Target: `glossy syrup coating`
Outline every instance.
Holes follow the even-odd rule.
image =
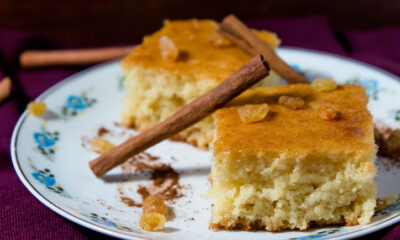
[[[363,87],[355,85],[339,85],[336,90],[319,92],[314,90],[311,85],[301,84],[287,85],[249,90],[234,100],[226,107],[219,110],[214,114],[216,137],[214,143],[214,155],[256,154],[260,153],[269,154],[279,154],[284,153],[288,156],[296,158],[310,154],[374,154],[376,150],[373,135],[372,117],[367,108],[368,98]],[[267,103],[269,107],[268,116],[261,121],[250,124],[243,123],[236,112],[239,107],[246,104],[259,104]],[[305,103],[304,108],[295,110],[279,104],[279,99],[282,95],[293,97],[301,97]],[[329,105],[340,114],[340,118],[334,121],[328,121],[319,117],[319,107]]]
[[[213,80],[220,82],[224,80],[232,73],[238,69],[245,63],[251,59],[251,56],[232,44],[217,33],[218,23],[211,20],[200,20],[193,19],[189,20],[183,20],[165,21],[163,27],[158,31],[150,35],[144,37],[142,44],[135,47],[131,54],[124,58],[121,63],[126,75],[132,67],[139,66],[170,74],[178,74],[190,76],[194,79],[207,80]],[[276,34],[266,31],[254,31],[258,36],[273,48],[275,48],[281,43]],[[172,48],[171,55],[164,53],[160,50],[160,38],[164,38],[162,45],[171,45],[170,41],[179,51],[178,57],[171,62],[165,55],[170,56],[174,56],[175,52]],[[164,40],[166,36],[170,40]]]

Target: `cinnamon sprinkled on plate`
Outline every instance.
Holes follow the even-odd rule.
[[[142,204],[137,202],[133,199],[129,197],[128,198],[120,187],[118,187],[118,192],[120,196],[120,200],[125,204],[130,207],[141,207],[142,205]]]
[[[105,134],[109,133],[110,131],[107,129],[103,127],[102,127],[98,129],[97,133],[98,137],[101,137]]]
[[[183,196],[181,192],[182,187],[179,183],[179,179],[180,177],[179,173],[174,170],[169,164],[160,164],[153,169],[151,177],[153,181],[145,186],[139,186],[138,192],[144,200],[148,195],[156,195],[163,199],[167,201],[172,201]]]
[[[136,172],[149,173],[151,181],[150,181],[145,185],[139,185],[137,192],[143,200],[150,195],[156,195],[166,201],[173,202],[174,200],[183,196],[182,190],[183,186],[179,184],[180,175],[172,168],[170,164],[156,162],[160,158],[144,152],[134,156],[123,164],[121,166],[122,173],[132,173]],[[129,206],[140,207],[142,203],[139,203],[133,199],[129,198],[120,188],[119,193],[121,201]]]

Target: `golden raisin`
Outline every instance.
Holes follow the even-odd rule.
[[[250,123],[259,121],[263,119],[267,116],[269,109],[268,105],[264,103],[265,104],[250,104],[239,107],[237,111],[238,111],[239,118],[240,118],[242,122],[246,123]]]
[[[386,143],[386,150],[388,153],[392,153],[399,152],[400,154],[400,129],[395,129],[397,130],[392,131],[389,136]]]
[[[198,20],[197,19],[193,19],[192,21],[193,25],[193,27],[195,30],[199,30],[200,28],[200,24]]]
[[[173,41],[167,36],[163,36],[159,38],[159,46],[161,53],[162,56],[164,60],[173,61],[174,61],[178,58],[179,52],[179,50]]]
[[[304,101],[303,99],[299,97],[295,97],[281,96],[279,99],[279,104],[280,104],[293,109],[300,109],[304,107]]]
[[[210,35],[210,36],[208,40],[214,47],[227,47],[231,45],[231,42],[216,31]]]
[[[145,199],[142,204],[143,213],[149,213],[154,212],[159,213],[165,216],[168,212],[168,209],[166,205],[162,199],[156,195],[151,195],[146,198]]]
[[[141,216],[140,221],[140,227],[145,230],[148,231],[158,231],[163,229],[166,222],[166,219],[164,215],[157,213],[153,212],[151,213],[145,213]]]
[[[33,101],[35,102],[30,102],[27,107],[28,112],[31,114],[35,116],[39,116],[43,115],[46,111],[46,104],[42,101]]]
[[[318,113],[319,117],[325,120],[332,120],[336,119],[337,115],[337,111],[332,107],[328,106],[321,106],[319,109]]]
[[[100,137],[96,137],[91,140],[91,148],[94,152],[102,154],[107,152],[115,147],[113,144],[106,140]]]
[[[336,83],[333,79],[327,78],[316,78],[312,83],[312,88],[318,91],[328,91],[333,90],[337,88],[337,84]]]

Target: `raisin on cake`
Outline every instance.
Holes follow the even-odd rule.
[[[322,226],[334,224],[356,225],[369,223],[374,212],[377,186],[374,180],[376,173],[375,161],[377,148],[374,142],[372,117],[367,108],[368,98],[363,87],[352,85],[339,85],[336,89],[328,91],[315,91],[311,85],[298,84],[294,85],[278,86],[249,90],[215,113],[215,135],[211,175],[212,186],[207,196],[213,201],[211,228],[252,230],[263,229],[270,231],[281,231],[287,229],[296,229],[305,230],[313,226]],[[257,121],[244,121],[243,112]],[[249,111],[253,108],[259,111],[252,115]],[[265,116],[261,120],[257,119],[261,112]]]
[[[158,31],[144,38],[142,44],[135,47],[131,54],[122,60],[121,64],[125,76],[124,85],[126,90],[125,103],[122,124],[128,127],[134,127],[139,130],[145,130],[170,116],[181,107],[216,86],[245,63],[252,57],[217,33],[218,23],[211,20],[187,20],[165,21],[163,27]],[[175,136],[175,139],[185,141],[201,148],[207,148],[213,137],[213,120],[210,116]],[[275,49],[281,42],[275,34],[267,31],[254,31],[261,39]],[[277,75],[272,74],[257,85],[274,85],[278,79]]]

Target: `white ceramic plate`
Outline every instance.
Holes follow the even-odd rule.
[[[136,191],[137,185],[149,181],[142,175],[135,176],[126,181],[119,181],[120,168],[113,169],[104,180],[96,178],[89,169],[88,162],[97,156],[83,143],[97,134],[97,130],[102,126],[111,130],[112,134],[105,135],[111,142],[119,143],[135,132],[118,127],[113,123],[120,122],[123,105],[122,100],[124,92],[121,86],[122,73],[117,61],[94,67],[70,77],[46,91],[38,99],[45,101],[50,112],[45,119],[28,116],[25,111],[20,118],[14,130],[11,146],[12,159],[16,172],[23,183],[33,195],[52,210],[74,222],[96,231],[116,237],[134,239],[308,239],[312,238],[331,239],[338,239],[358,237],[378,230],[400,221],[400,201],[376,214],[372,223],[365,226],[319,228],[307,232],[289,231],[280,233],[233,231],[213,231],[208,229],[211,203],[203,197],[209,187],[208,176],[210,169],[210,153],[198,150],[186,144],[169,141],[165,141],[146,151],[161,158],[159,161],[171,164],[181,174],[180,183],[186,186],[184,196],[171,205],[175,217],[167,222],[163,232],[148,232],[141,230],[138,223],[141,212],[140,208],[126,206],[120,200],[118,189],[122,189],[129,197],[140,200]],[[393,75],[362,63],[340,57],[312,51],[288,48],[282,48],[277,51],[284,59],[309,77],[321,76],[329,76],[341,83],[348,82],[362,84],[370,97],[369,107],[375,119],[395,128],[400,128],[400,81]],[[377,178],[380,198],[392,193],[399,194],[400,174],[396,174],[397,168],[387,169],[381,165]]]

